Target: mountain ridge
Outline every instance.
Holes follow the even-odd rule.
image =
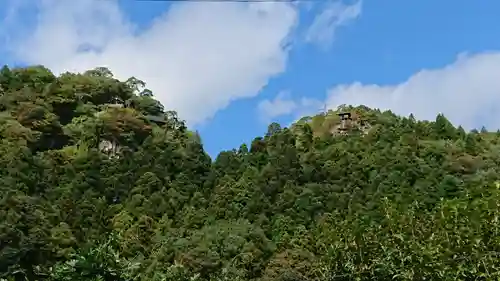
[[[456,128],[441,114],[433,121],[423,121],[361,106],[343,106],[319,115],[302,118],[287,128],[271,122],[266,133],[235,149],[221,152],[212,160],[204,150],[201,137],[189,129],[174,111],[166,111],[141,81],[133,77],[119,82],[107,68],[98,68],[82,73],[64,73],[57,77],[41,65],[25,68],[0,70],[0,244],[0,278],[7,280],[201,280],[269,281],[384,280],[495,280],[500,267],[498,236],[500,225],[500,133]],[[339,113],[351,112],[351,119],[342,124]]]

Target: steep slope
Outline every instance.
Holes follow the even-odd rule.
[[[131,78],[125,82],[116,80],[107,69],[100,68],[81,74],[67,73],[57,77],[40,66],[21,69],[2,68],[0,75],[0,277],[15,280],[321,280],[495,280],[500,264],[498,259],[500,134],[483,131],[466,132],[461,128],[456,128],[441,114],[432,123],[363,107],[344,106],[325,114],[304,118],[287,129],[273,122],[267,134],[236,150],[221,152],[213,162],[204,151],[199,136],[189,131],[173,112],[165,111],[139,79]],[[351,118],[343,123],[338,113],[351,113]]]

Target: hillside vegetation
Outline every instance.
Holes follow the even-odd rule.
[[[57,77],[43,66],[18,69],[2,68],[0,75],[0,280],[104,280],[185,281],[190,280],[247,281],[406,280],[500,280],[500,228],[500,134],[484,130],[468,132],[454,126],[442,115],[429,122],[362,107],[343,106],[339,110],[353,113],[343,133],[336,111],[302,119],[287,129],[271,123],[266,135],[236,149],[222,152],[212,161],[204,151],[199,135],[189,130],[173,111],[166,111],[139,79],[118,80],[104,67],[78,74],[66,73]]]

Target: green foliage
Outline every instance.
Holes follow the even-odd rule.
[[[67,73],[56,76],[41,65],[17,69],[1,68],[0,77],[0,280],[36,280],[239,281],[406,280],[500,280],[500,252],[500,134],[485,130],[467,132],[461,127],[456,128],[441,114],[433,121],[422,121],[364,107],[341,106],[338,110],[303,118],[287,129],[273,122],[265,135],[230,151],[222,151],[213,162],[204,151],[201,138],[196,132],[189,131],[174,111],[166,111],[137,77],[119,82],[107,68],[97,68],[81,74]],[[353,119],[342,125],[338,112],[350,112]]]

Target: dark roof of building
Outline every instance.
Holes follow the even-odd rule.
[[[165,123],[167,122],[163,116],[156,116],[152,115],[148,115],[144,117],[148,120],[152,122],[159,123]]]

